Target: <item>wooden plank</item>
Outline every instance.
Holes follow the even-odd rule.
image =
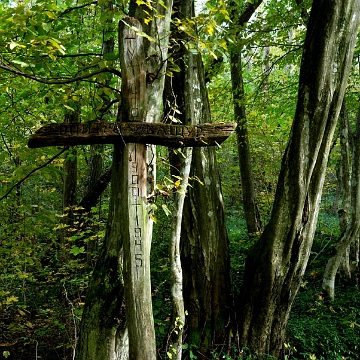
[[[210,124],[201,124],[193,126],[174,125],[159,123],[124,122],[120,124],[115,122],[85,122],[87,123],[59,124],[51,124],[44,126],[38,130],[30,138],[28,144],[28,148],[34,148],[50,146],[75,145],[87,145],[101,143],[105,144],[114,143],[134,143],[151,144],[175,147],[181,147],[188,146],[192,147],[207,146],[212,146],[223,143],[236,128],[236,123]]]

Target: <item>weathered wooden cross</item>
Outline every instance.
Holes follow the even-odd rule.
[[[130,350],[133,359],[155,359],[155,339],[153,331],[153,319],[151,301],[150,266],[150,237],[147,230],[148,215],[146,185],[147,177],[146,154],[146,144],[154,144],[177,148],[187,146],[192,147],[220,145],[236,128],[236,123],[210,124],[205,124],[189,126],[159,123],[146,123],[146,82],[145,59],[142,41],[140,22],[133,18],[127,18],[120,24],[119,39],[120,56],[122,79],[122,122],[95,122],[51,124],[42,127],[29,139],[28,146],[34,148],[49,146],[70,145],[81,145],[101,143],[123,144],[123,172],[124,192],[122,208],[122,218],[117,220],[122,223],[122,238],[124,246],[124,270],[123,270]],[[152,347],[154,353],[152,357],[148,352]]]

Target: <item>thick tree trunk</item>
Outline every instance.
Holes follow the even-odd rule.
[[[153,20],[147,23],[143,22],[143,31],[155,40],[154,42],[144,40],[144,45],[146,57],[147,89],[146,88],[147,98],[147,104],[146,123],[156,123],[161,122],[163,115],[162,109],[163,105],[163,94],[166,74],[170,26],[171,17],[173,4],[173,0],[165,0],[160,3],[152,4],[154,9],[153,14]],[[156,145],[147,145],[147,191],[149,196],[154,193],[156,182]],[[130,6],[129,14],[140,20],[148,17],[149,11],[148,7],[137,6],[133,2]],[[152,235],[153,221],[148,220],[148,232]]]
[[[76,360],[124,360],[129,358],[129,351],[128,332],[125,321],[124,287],[122,277],[123,266],[122,261],[123,240],[120,235],[123,220],[120,214],[124,199],[121,195],[125,185],[119,180],[123,175],[124,161],[128,162],[128,158],[124,159],[121,148],[124,144],[117,144],[114,148],[114,153],[112,170],[111,193],[109,216],[105,241],[91,279],[81,324],[81,330]],[[152,113],[154,119],[159,119],[161,107],[157,105],[162,99],[164,77],[163,62],[166,58],[162,52],[167,53],[168,32],[172,5],[172,1],[163,1],[165,8],[160,4],[153,5],[156,12],[165,16],[156,18],[155,24],[144,30],[149,35],[160,39],[155,46],[145,45],[147,57],[156,58],[159,71],[158,78],[153,84],[149,84],[151,90],[147,89],[147,117]],[[133,14],[137,11],[133,8],[141,8],[136,6],[135,1],[131,1],[130,8]],[[142,19],[147,15],[139,9],[138,19]],[[156,100],[149,100],[150,94]]]
[[[255,234],[262,231],[262,226],[255,196],[254,184],[250,152],[250,146],[248,136],[247,123],[245,111],[245,98],[242,72],[241,51],[241,47],[237,52],[232,51],[230,55],[230,61],[233,97],[234,105],[234,113],[235,119],[238,124],[236,131],[238,147],[238,153],[240,169],[242,192],[243,207],[248,231],[249,234]]]
[[[128,358],[128,339],[126,326],[124,296],[124,288],[122,278],[122,255],[121,220],[120,209],[124,200],[119,196],[122,184],[119,181],[122,175],[122,163],[123,159],[122,152],[118,144],[114,150],[111,193],[109,216],[106,234],[102,250],[92,275],[87,294],[84,311],[82,317],[79,343],[76,352],[76,360],[124,360]]]
[[[344,95],[358,29],[360,10],[360,1],[349,0],[338,2],[330,0],[313,1],[304,48],[299,84],[298,103],[288,145],[283,159],[271,218],[267,227],[247,258],[241,298],[238,303],[239,319],[239,337],[241,346],[247,346],[254,352],[260,355],[267,353],[278,357],[285,341],[286,329],[292,303],[299,288],[308,260],[313,239],[331,142]]]
[[[349,255],[351,243],[358,239],[360,227],[360,110],[357,119],[357,127],[354,139],[354,149],[352,171],[351,194],[351,208],[350,219],[340,239],[335,248],[336,254],[329,259],[326,266],[323,279],[322,287],[326,294],[329,296],[330,300],[334,300],[335,292],[335,280],[337,272],[340,266],[344,261],[345,256],[348,264],[349,262]],[[347,273],[350,278],[349,282],[351,282],[351,271],[349,263],[348,266]]]
[[[198,346],[198,358],[209,355],[211,350],[225,348],[228,344],[227,336],[230,330],[227,326],[229,321],[229,266],[228,239],[226,230],[224,212],[219,173],[216,162],[215,148],[193,148],[190,178],[198,177],[201,182],[194,181],[188,190],[188,194],[185,199],[181,238],[181,260],[183,271],[183,289],[185,309],[188,313],[186,317],[186,343]],[[179,54],[183,59],[178,63],[182,70],[179,74],[174,72],[171,85],[167,86],[169,102],[182,113],[177,115],[186,126],[189,122],[200,123],[211,122],[209,106],[206,89],[204,70],[200,54],[196,55],[181,49]],[[181,19],[194,17],[194,5],[192,0],[174,2],[175,15]],[[173,37],[185,35],[173,32]]]
[[[127,143],[123,150],[122,174],[119,180],[122,184],[119,195],[122,200],[122,204],[120,208],[120,213],[122,224],[120,235],[123,241],[123,259],[124,265],[123,274],[124,280],[127,324],[129,333],[129,360],[156,360],[156,349],[154,325],[152,310],[150,266],[150,244],[151,238],[148,231],[147,190],[146,183],[147,179],[146,162],[146,144]],[[120,59],[122,75],[122,120],[128,122],[145,120],[146,108],[146,85],[145,56],[142,37],[137,33],[142,31],[141,23],[136,18],[126,17],[123,22],[119,24],[119,37]]]

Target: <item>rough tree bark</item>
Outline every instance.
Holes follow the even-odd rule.
[[[360,0],[347,0],[339,2],[331,0],[320,0],[313,2],[305,41],[299,81],[298,101],[289,141],[282,162],[271,218],[260,239],[254,246],[247,258],[241,297],[238,302],[240,347],[247,346],[254,352],[260,355],[267,353],[279,357],[285,338],[290,309],[301,282],[308,260],[315,230],[330,146],[344,94],[350,67],[359,24]]]
[[[123,242],[123,275],[124,281],[127,325],[129,334],[129,360],[156,360],[156,348],[154,324],[152,310],[150,268],[150,243],[151,239],[148,230],[147,190],[146,183],[147,179],[146,162],[146,144],[126,143],[123,149],[122,173],[118,181],[122,184],[119,195],[121,199],[120,216],[122,225],[120,236]],[[126,17],[119,25],[119,39],[120,59],[122,75],[122,121],[126,122],[139,121],[144,121],[146,112],[146,85],[145,56],[143,44],[143,37],[138,33],[143,30],[140,21],[132,17]]]
[[[349,259],[349,252],[351,243],[358,239],[360,227],[360,110],[357,119],[356,132],[354,138],[354,149],[352,167],[351,190],[351,198],[350,217],[338,243],[335,245],[335,255],[330,258],[327,263],[324,274],[322,286],[325,293],[329,296],[330,300],[334,300],[335,294],[335,280],[338,269],[343,261],[345,256],[348,263]],[[351,274],[350,265],[348,265],[348,274],[351,282]]]
[[[199,149],[193,149],[190,178],[198,177],[202,183],[194,181],[185,199],[181,238],[181,260],[183,271],[183,289],[185,309],[188,313],[186,317],[186,342],[198,346],[198,358],[209,355],[211,349],[224,347],[228,344],[229,296],[229,266],[228,239],[226,230],[219,172],[217,167],[215,147],[208,147]],[[209,105],[206,88],[204,70],[200,54],[193,54],[181,48],[177,54],[181,59],[178,64],[182,72],[173,74],[172,85],[167,86],[167,98],[172,105],[176,105],[182,114],[178,114],[183,124],[211,122]],[[190,0],[182,1],[174,1],[175,16],[181,19],[194,17],[194,2]],[[172,37],[187,37],[183,34],[177,33],[174,28]]]
[[[76,351],[76,360],[96,360],[100,359],[109,360],[123,360],[128,359],[128,340],[126,324],[124,298],[124,288],[122,278],[122,240],[120,236],[121,223],[120,218],[120,211],[121,199],[119,195],[121,188],[121,184],[118,180],[122,175],[122,154],[121,145],[116,145],[114,149],[113,160],[111,193],[108,223],[104,243],[91,278],[86,298],[86,301],[82,317],[79,342]]]
[[[122,203],[121,193],[122,185],[118,180],[122,177],[121,171],[123,164],[122,143],[114,146],[112,171],[111,194],[107,231],[101,253],[95,267],[89,286],[81,324],[81,329],[78,347],[76,354],[76,360],[124,360],[129,358],[128,331],[126,326],[124,296],[124,289],[122,277],[122,249],[123,243],[120,233],[122,222],[120,211]],[[160,3],[152,4],[154,10],[147,9],[150,14],[154,12],[158,17],[144,28],[144,32],[157,39],[156,44],[145,41],[145,51],[148,59],[147,68],[150,69],[154,68],[158,70],[156,79],[147,85],[147,122],[151,116],[156,122],[160,118],[164,76],[166,66],[168,34],[172,4],[172,0],[168,0]],[[141,20],[148,16],[141,8],[136,5],[135,1],[130,2],[130,14]]]

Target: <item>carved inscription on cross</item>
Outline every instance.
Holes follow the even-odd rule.
[[[131,205],[134,209],[134,227],[132,230],[133,233],[130,235],[133,237],[134,243],[135,248],[134,255],[135,264],[137,272],[137,279],[139,277],[138,269],[142,267],[143,263],[143,254],[142,250],[143,242],[143,229],[139,219],[142,214],[140,214],[139,207],[141,205],[140,176],[139,165],[140,165],[137,161],[137,150],[135,145],[134,150],[131,155],[131,166],[130,164],[131,172],[131,185],[130,192],[133,200]]]
[[[139,21],[133,18],[125,18],[119,25],[119,44],[122,79],[122,90],[121,123],[111,122],[94,122],[70,124],[49,124],[39,129],[29,140],[28,147],[35,147],[105,143],[117,144],[122,146],[121,192],[122,203],[118,220],[121,224],[121,239],[123,243],[124,270],[123,271],[129,340],[130,358],[137,359],[156,359],[156,351],[151,299],[150,266],[150,235],[147,230],[148,218],[146,184],[147,179],[146,156],[146,144],[154,144],[173,147],[192,146],[212,146],[221,144],[234,131],[236,123],[210,124],[204,124],[193,126],[174,125],[158,123],[145,123],[146,113],[146,86],[145,57],[142,43],[141,28]]]

